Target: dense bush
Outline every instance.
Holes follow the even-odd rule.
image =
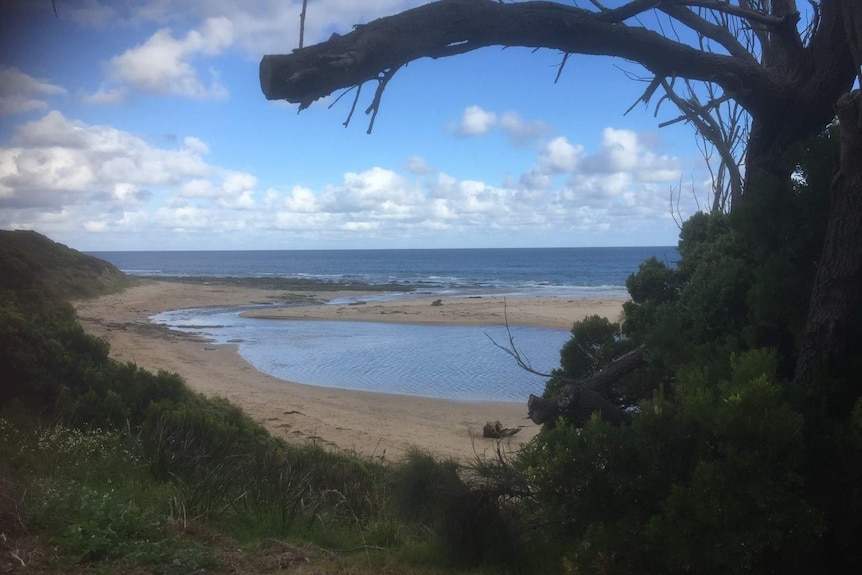
[[[548,525],[560,547],[561,562],[577,573],[772,573],[845,572],[860,561],[862,529],[862,444],[859,425],[862,401],[857,383],[833,379],[793,382],[793,371],[804,327],[813,274],[822,238],[836,140],[830,130],[788,159],[799,174],[789,188],[764,179],[755,184],[763,189],[731,214],[696,214],[682,226],[678,260],[673,267],[651,258],[626,282],[632,299],[625,306],[622,327],[591,318],[574,326],[572,339],[561,352],[562,372],[575,379],[584,377],[632,345],[646,345],[648,365],[618,384],[637,405],[629,425],[613,426],[595,416],[579,429],[562,420],[543,431],[515,462],[533,489],[525,501],[534,522]],[[559,382],[550,381],[547,392],[553,395]]]

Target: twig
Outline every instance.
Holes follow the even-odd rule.
[[[497,343],[486,331],[485,334],[495,347],[499,348],[513,358],[518,366],[525,371],[534,375],[547,378],[553,378],[565,383],[575,383],[576,381],[556,376],[556,375],[544,373],[534,369],[527,358],[523,357],[514,342],[514,335],[512,334],[508,320],[507,309],[507,304],[504,297],[504,316],[505,326],[508,338],[508,347]]]
[[[565,53],[561,62],[558,68],[558,70],[553,84],[557,84],[560,78],[563,71],[565,65],[571,53]]]
[[[302,8],[300,16],[301,24],[300,28],[299,47],[300,49],[303,48],[304,40],[304,31],[306,14],[307,0],[303,0]]]
[[[22,558],[14,551],[9,551],[10,556],[17,560],[21,564],[22,568],[27,568],[26,564]]]
[[[378,81],[379,83],[372,102],[365,112],[367,114],[371,114],[371,117],[367,131],[367,134],[371,134],[379,109],[382,96],[385,89],[388,83],[392,78],[396,72],[400,69],[401,65],[399,65],[385,71],[382,76],[378,77]]]
[[[359,84],[357,87],[356,94],[348,116],[343,124],[345,128],[348,126],[351,120],[357,104],[358,102],[363,84]]]

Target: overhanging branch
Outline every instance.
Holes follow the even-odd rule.
[[[615,56],[638,62],[655,74],[715,82],[752,112],[761,107],[767,113],[771,95],[778,95],[779,89],[761,67],[749,59],[706,52],[643,28],[605,21],[605,12],[594,12],[553,2],[528,2],[502,4],[488,0],[442,0],[359,26],[344,36],[333,35],[328,41],[283,55],[265,55],[260,64],[260,85],[267,99],[285,99],[306,108],[314,101],[335,91],[376,79],[384,72],[424,57],[440,58],[491,46],[513,46],[554,49],[569,53]]]

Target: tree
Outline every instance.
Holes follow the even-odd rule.
[[[680,108],[681,118],[693,124],[700,136],[714,144],[731,181],[743,179],[733,147],[746,133],[743,183],[733,186],[727,203],[734,211],[748,202],[758,180],[790,181],[794,166],[784,158],[792,147],[832,122],[837,112],[841,122],[842,146],[841,163],[833,185],[827,231],[809,306],[809,320],[795,379],[806,380],[814,373],[840,373],[858,347],[862,309],[862,97],[852,88],[857,76],[862,77],[862,2],[851,0],[811,0],[812,21],[806,30],[798,30],[800,15],[795,0],[633,0],[611,10],[594,0],[595,11],[553,2],[534,1],[507,3],[484,0],[442,0],[354,27],[351,32],[285,55],[264,55],[260,67],[260,84],[267,99],[285,99],[304,108],[339,89],[356,88],[356,105],[364,82],[378,83],[367,113],[371,113],[370,132],[386,86],[402,66],[416,59],[449,57],[492,45],[556,49],[564,54],[561,70],[568,54],[594,54],[620,57],[641,64],[652,76],[640,100],[648,103],[659,89]],[[691,44],[641,26],[639,18],[649,13],[688,30]],[[741,130],[721,118],[720,106],[730,103],[741,106],[751,119],[750,130]],[[684,85],[687,94],[677,94],[677,85]],[[697,93],[710,98],[703,103]]]
[[[673,102],[680,110],[678,118],[693,125],[699,136],[714,145],[729,191],[717,193],[713,214],[698,214],[682,226],[676,270],[649,260],[630,278],[626,320],[621,329],[635,347],[609,364],[604,356],[616,339],[584,325],[573,331],[574,356],[562,358],[564,370],[553,374],[552,397],[530,398],[531,417],[543,423],[561,415],[573,424],[546,428],[518,457],[543,529],[555,531],[573,571],[610,573],[851,572],[862,558],[858,543],[862,532],[862,293],[862,96],[851,88],[862,71],[862,0],[813,0],[811,25],[800,31],[796,0],[633,0],[609,10],[596,0],[591,11],[552,1],[507,3],[484,0],[443,0],[360,26],[349,33],[287,55],[263,57],[260,72],[264,95],[298,103],[301,109],[336,90],[357,87],[371,80],[377,86],[368,109],[372,128],[385,88],[402,65],[416,59],[448,57],[492,45],[555,49],[567,54],[602,54],[638,62],[650,73],[641,101]],[[626,409],[616,386],[637,376],[638,382],[655,383],[634,412]],[[673,38],[641,26],[641,18],[668,19],[681,34]]]

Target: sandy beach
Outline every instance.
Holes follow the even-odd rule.
[[[360,296],[360,292],[316,291],[295,291],[215,284],[148,281],[124,292],[76,303],[80,322],[88,333],[104,338],[110,343],[112,357],[154,370],[163,369],[179,373],[191,388],[207,395],[228,398],[276,435],[293,442],[316,441],[340,449],[353,450],[365,456],[398,459],[411,445],[444,457],[466,459],[493,454],[498,442],[482,438],[482,426],[489,421],[500,421],[504,427],[523,427],[521,432],[501,444],[508,451],[533,437],[539,428],[526,418],[526,403],[498,402],[466,402],[324,388],[280,380],[258,371],[237,354],[235,345],[216,345],[152,324],[148,318],[159,312],[193,307],[232,306],[254,303],[304,302],[310,305],[245,312],[245,316],[302,320],[344,320],[461,325],[520,325],[569,329],[574,322],[594,313],[618,320],[623,300],[575,298],[496,297],[413,298],[341,305],[315,303]]]

